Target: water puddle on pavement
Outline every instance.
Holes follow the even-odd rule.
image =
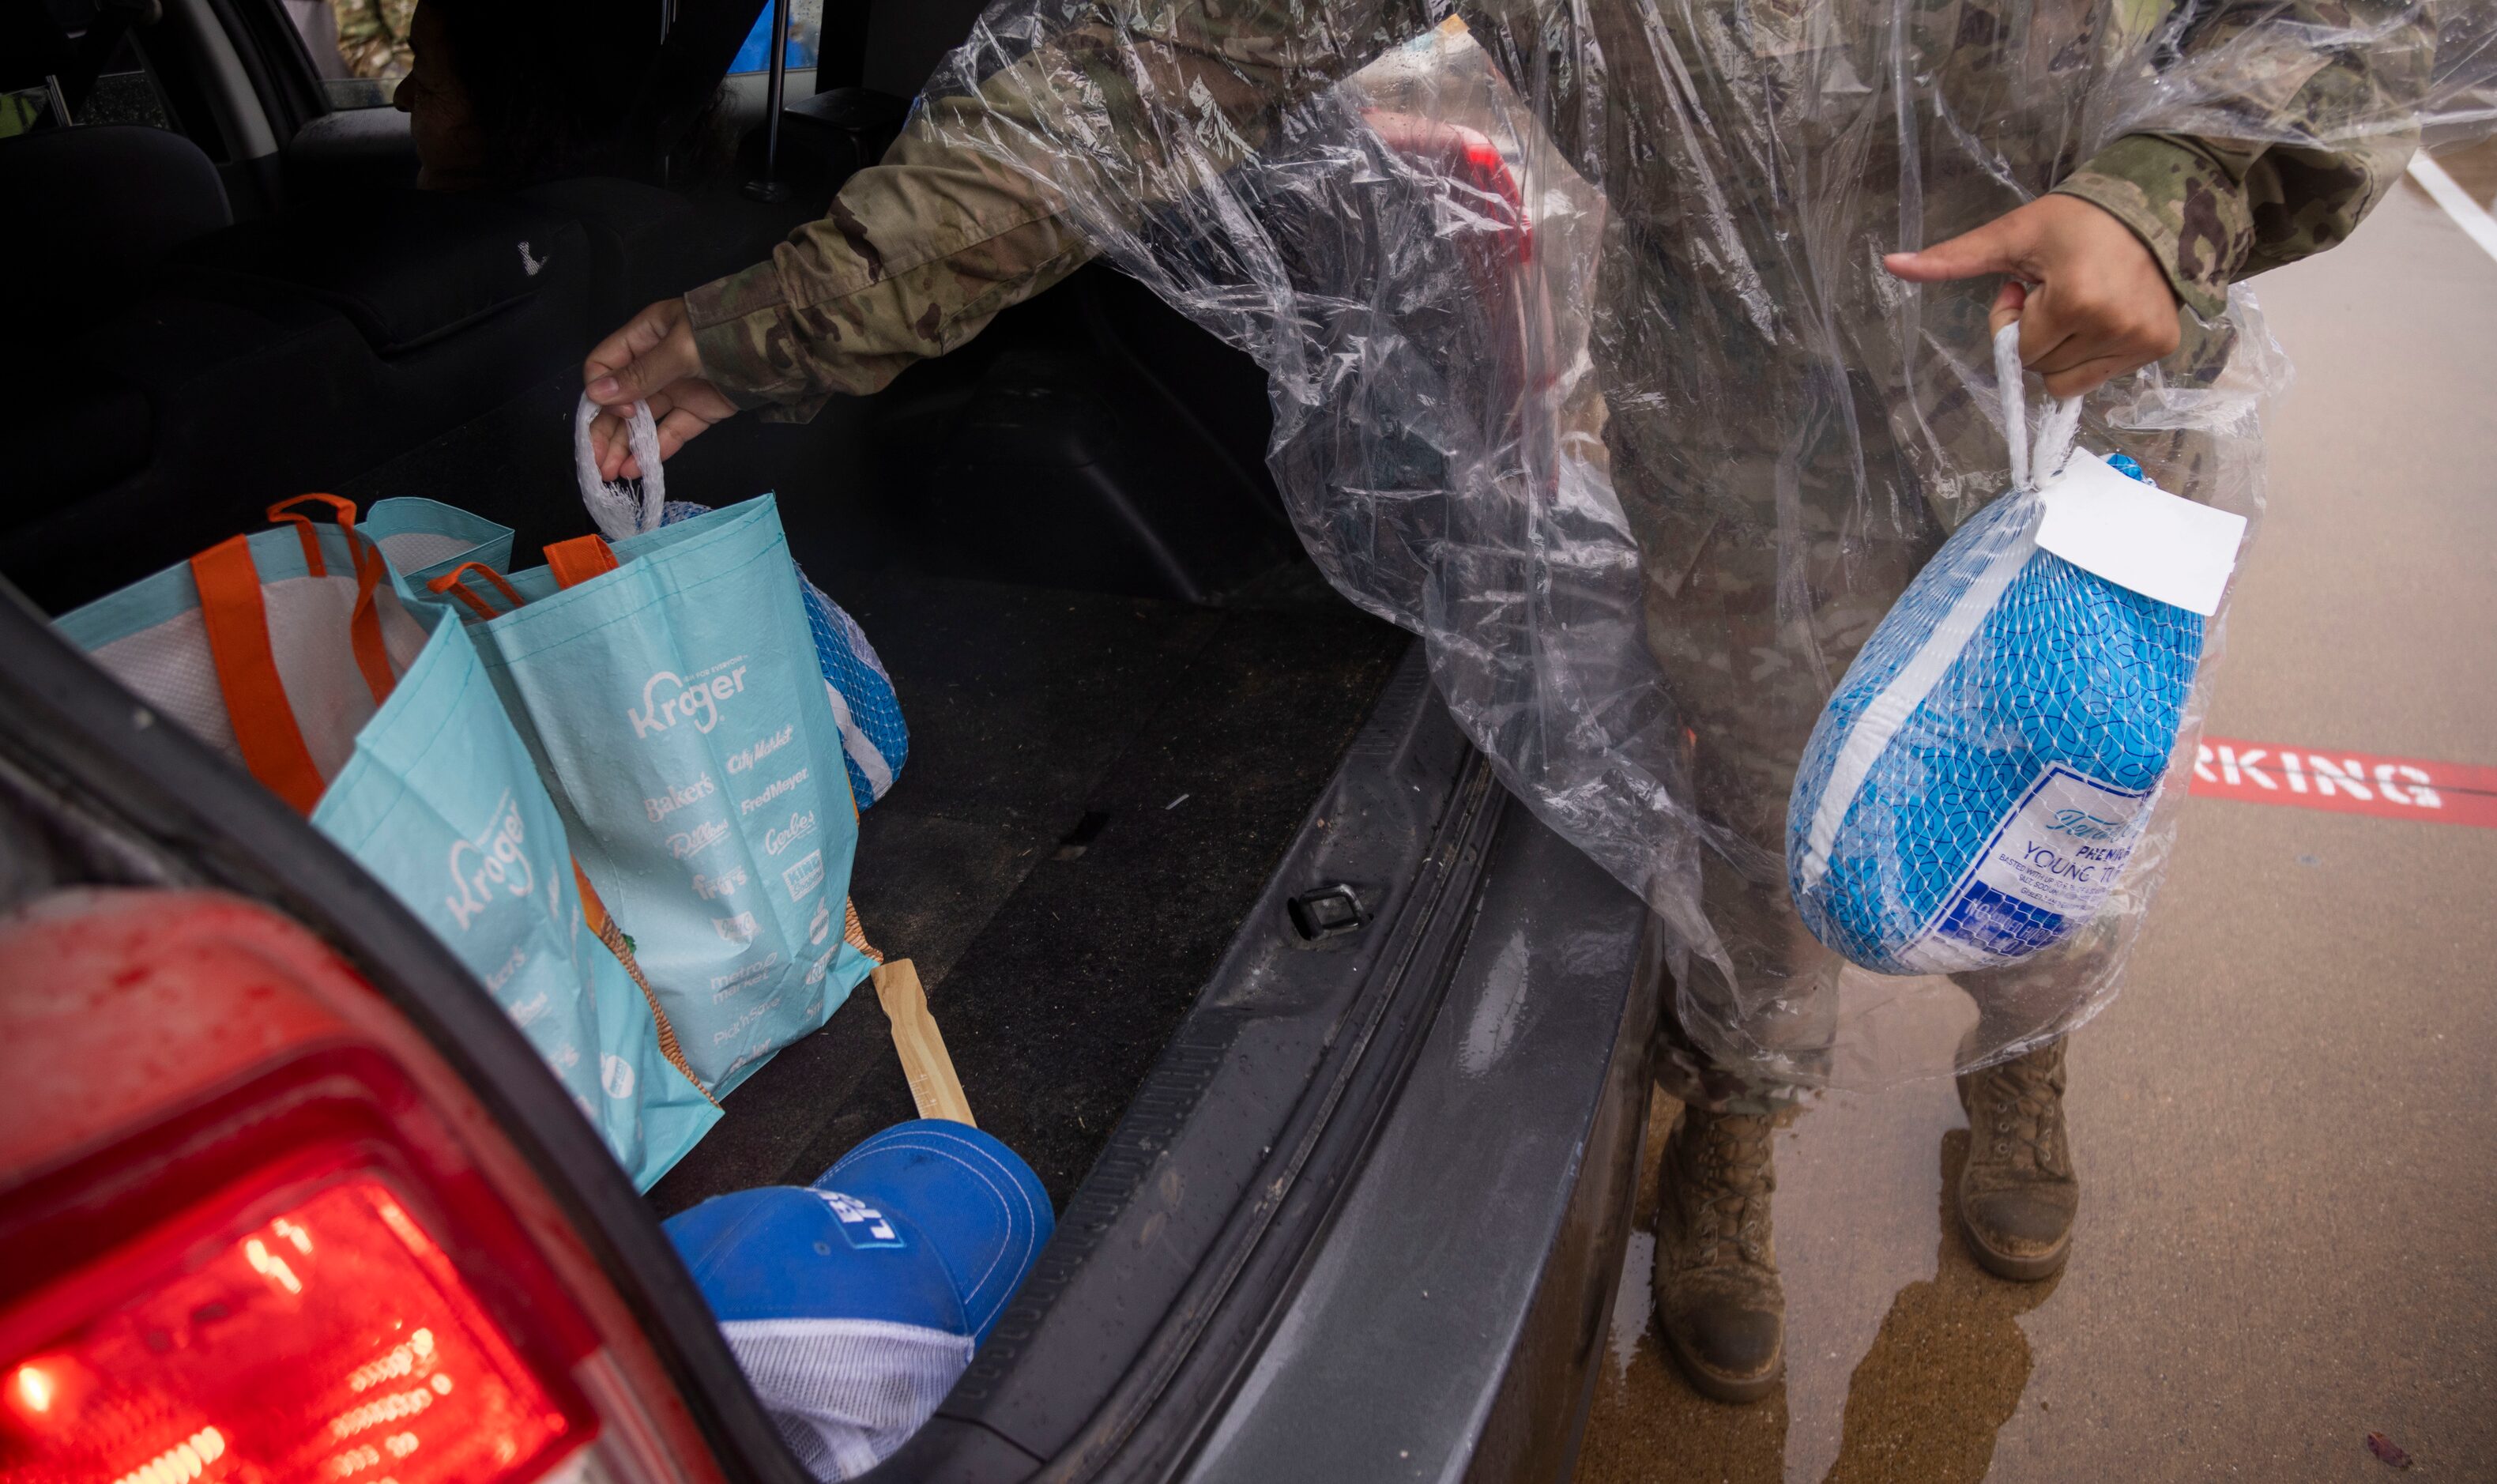
[[[2033,1364],[2020,1316],[2049,1300],[2057,1284],[2009,1284],[1982,1273],[1961,1248],[1944,1198],[1965,1153],[1967,1133],[1950,1083],[1937,1080],[1880,1094],[1813,1094],[1777,1135],[1776,1242],[1788,1303],[1788,1369],[1783,1388],[1748,1408],[1703,1401],[1683,1383],[1649,1324],[1655,1177],[1647,1170],[1612,1319],[1606,1373],[1598,1380],[1577,1484],[1628,1484],[1631,1481],[1936,1481],[1982,1479],[1993,1458],[1997,1433],[2020,1405]],[[1647,1135],[1650,1160],[1678,1117],[1678,1106],[1659,1094]]]

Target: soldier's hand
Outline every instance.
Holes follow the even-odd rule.
[[[638,477],[643,473],[629,447],[627,425],[633,400],[647,400],[656,425],[661,458],[671,458],[683,444],[738,410],[725,395],[701,375],[702,367],[683,300],[672,299],[649,305],[593,349],[584,365],[585,392],[591,401],[609,409],[593,421],[591,437],[602,478]]]
[[[2074,396],[2174,351],[2179,343],[2178,301],[2157,259],[2131,230],[2113,215],[2076,197],[2047,195],[1959,237],[1915,252],[1890,254],[1882,260],[1889,272],[1911,282],[1947,281],[1990,274],[2009,275],[1992,306],[1992,326],[1997,330],[2018,318],[2021,363],[2043,376],[2048,394],[2058,397]]]

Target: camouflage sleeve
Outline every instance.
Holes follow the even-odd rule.
[[[2229,283],[2326,249],[2348,237],[2404,169],[2418,138],[2411,111],[2425,88],[2435,43],[2434,22],[2419,0],[2228,0],[2192,28],[2176,65],[2197,91],[2216,91],[2217,111],[2251,122],[2243,136],[2147,132],[2124,135],[2082,165],[2055,190],[2093,203],[2126,223],[2158,258],[2181,300],[2206,318],[2223,313]]]
[[[767,261],[694,290],[685,297],[705,375],[736,403],[778,422],[809,420],[831,395],[877,392],[915,360],[942,354],[972,337],[1001,309],[1049,288],[1086,261],[1091,252],[1029,177],[933,139],[922,115],[878,165],[851,177],[824,218],[801,228]]]
[[[1277,109],[1365,60],[1384,39],[1423,28],[1394,14],[1414,0],[1343,0],[1314,9],[1302,0],[1195,0],[1154,13],[1150,31],[1133,16],[1073,27],[964,92],[926,96],[884,162],[851,178],[825,218],[800,229],[764,263],[692,291],[685,298],[706,375],[743,408],[766,407],[765,418],[805,421],[832,395],[878,391],[910,363],[962,345],[1004,308],[1051,287],[1093,255],[1053,182],[1084,171],[1094,183],[1087,202],[1129,210],[1173,198],[1254,148]],[[1188,114],[1189,128],[1170,128],[1174,113]]]

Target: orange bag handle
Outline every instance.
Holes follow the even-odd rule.
[[[190,564],[199,595],[204,631],[237,743],[251,774],[301,813],[310,814],[326,788],[301,735],[275,662],[259,572],[250,553],[249,536],[238,535],[196,555]],[[376,707],[386,701],[395,682],[380,629],[375,594],[386,564],[376,545],[354,530],[355,504],[332,494],[307,494],[272,504],[266,513],[272,522],[295,524],[311,577],[330,575],[311,521],[292,508],[309,501],[329,505],[346,535],[359,584],[350,621],[351,647]]]
[[[353,558],[359,585],[356,604],[350,621],[351,647],[376,707],[386,700],[395,682],[380,630],[375,595],[385,563],[374,542],[355,530],[357,508],[354,502],[332,493],[306,493],[271,504],[265,513],[272,523],[291,523],[297,530],[309,575],[319,578],[329,574],[312,521],[293,508],[312,501],[328,506],[346,537]]]
[[[619,565],[611,548],[601,536],[593,533],[546,546],[543,550],[551,572],[560,588],[568,588],[616,569]]]
[[[248,537],[237,535],[193,557],[190,564],[199,592],[205,634],[237,741],[251,774],[300,813],[309,816],[326,787],[303,741],[281,681],[270,644],[259,575],[250,553]]]
[[[343,528],[352,529],[357,512],[353,502],[332,494],[323,493],[306,493],[271,504],[265,512],[265,518],[274,523],[292,523],[297,529],[309,574],[316,577],[327,576],[326,564],[311,521],[307,517],[295,511],[294,507],[309,502],[317,502],[331,507],[336,523]]]
[[[448,593],[461,601],[482,619],[490,620],[501,616],[464,584],[462,575],[473,569],[483,574],[514,610],[522,605],[523,601],[519,593],[505,578],[483,561],[464,561],[451,571],[428,581],[428,589],[436,593]]]
[[[569,588],[619,566],[611,549],[600,536],[593,534],[548,545],[544,550],[550,570],[559,588]],[[524,603],[517,589],[500,574],[483,562],[468,561],[428,583],[429,590],[457,597],[483,620],[500,616],[490,605],[466,585],[462,576],[472,568],[482,574],[514,610]]]

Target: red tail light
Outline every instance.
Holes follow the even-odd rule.
[[[561,1467],[573,1484],[709,1484],[717,1470],[622,1304],[546,1193],[448,1066],[366,986],[303,931],[252,904],[207,893],[75,893],[0,925],[0,1085],[45,1091],[47,1115],[0,1124],[0,1484],[530,1484]]]
[[[525,1484],[594,1432],[594,1417],[563,1377],[537,1375],[513,1349],[457,1272],[383,1180],[354,1171],[268,1201],[192,1215],[135,1249],[70,1276],[13,1317],[79,1314],[76,1326],[28,1353],[11,1353],[0,1406],[0,1480],[10,1484],[217,1484],[229,1480],[265,1484]]]

